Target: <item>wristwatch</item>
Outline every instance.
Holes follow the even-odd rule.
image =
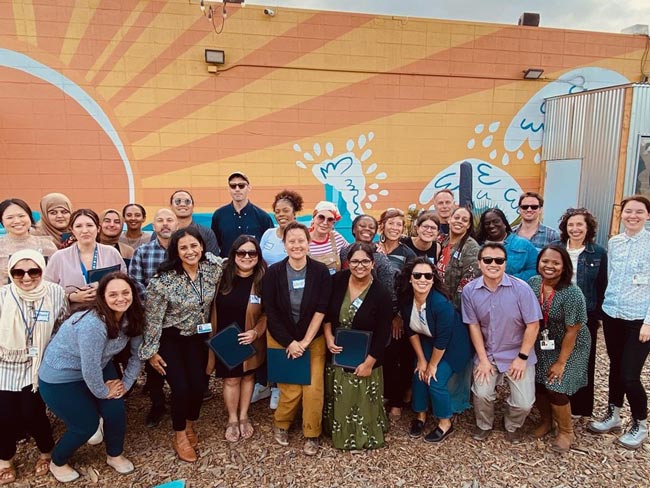
[[[521,352],[519,352],[518,355],[519,358],[523,360],[527,360],[529,356]]]

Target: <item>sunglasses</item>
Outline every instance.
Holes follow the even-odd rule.
[[[531,209],[534,210],[538,210],[540,207],[540,205],[520,205],[520,208],[523,210],[527,210]]]
[[[492,264],[494,262],[498,265],[502,265],[506,262],[506,258],[504,257],[483,257],[481,258],[480,258],[482,262],[488,265]]]
[[[192,200],[188,198],[184,199],[183,199],[178,198],[174,200],[174,203],[175,205],[179,205],[183,204],[188,205],[192,204]]]
[[[350,266],[355,267],[361,266],[366,267],[368,266],[373,262],[369,259],[363,259],[359,260],[350,260],[349,263]]]
[[[43,271],[39,268],[32,268],[27,270],[19,269],[12,269],[10,272],[11,276],[16,279],[23,279],[26,273],[31,279],[34,279],[42,276]]]
[[[415,280],[419,280],[424,277],[425,280],[429,281],[433,279],[433,273],[429,272],[412,272],[412,276]]]
[[[317,221],[320,222],[325,222],[329,224],[333,224],[335,220],[335,218],[333,217],[327,217],[321,214],[318,214],[316,217]]]
[[[248,185],[245,183],[229,183],[229,187],[234,190],[234,189],[238,188],[238,189],[242,190]]]
[[[255,250],[250,250],[252,251],[246,250],[238,250],[234,253],[237,257],[242,258],[247,257],[254,258],[258,257],[258,252]]]

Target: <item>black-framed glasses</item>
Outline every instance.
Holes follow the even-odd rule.
[[[243,190],[247,185],[247,183],[229,183],[229,187],[233,190],[239,188],[237,189]]]
[[[236,252],[235,250],[235,255],[240,258],[248,257],[253,258],[259,257],[258,256],[258,251],[256,250],[237,250]]]
[[[434,280],[433,279],[433,273],[431,272],[412,272],[412,276],[415,280],[419,280],[423,278],[428,281]]]
[[[523,210],[527,210],[531,209],[533,210],[537,210],[542,206],[538,205],[520,205],[520,208]]]
[[[498,265],[502,265],[506,262],[506,258],[504,257],[483,257],[479,259],[484,263],[488,265],[492,264],[493,262],[497,264]]]
[[[369,259],[362,259],[358,260],[354,259],[349,261],[349,265],[352,267],[356,267],[360,266],[367,267],[373,262]]]
[[[15,268],[10,271],[11,276],[16,279],[23,279],[26,273],[31,279],[34,279],[42,276],[43,271],[39,268],[31,268],[26,270]]]
[[[192,204],[192,200],[188,198],[183,199],[179,198],[175,198],[177,199],[174,199],[174,204],[177,205],[182,205],[180,204],[188,205]]]

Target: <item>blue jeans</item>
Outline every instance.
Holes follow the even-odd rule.
[[[52,460],[56,466],[62,466],[68,463],[74,452],[88,441],[97,430],[100,417],[104,419],[104,437],[107,455],[115,457],[122,454],[126,429],[126,417],[124,399],[100,399],[94,396],[84,381],[58,384],[47,383],[39,379],[39,387],[42,398],[53,413],[65,423],[66,430],[52,451]],[[113,365],[110,361],[103,371],[105,380],[116,379],[117,375]]]
[[[432,378],[429,385],[419,379],[417,373],[413,374],[412,393],[412,409],[417,413],[427,412],[429,408],[429,404],[433,406],[433,412],[438,419],[449,419],[453,417],[452,399],[447,384],[453,373],[451,366],[444,359],[439,362],[436,373],[437,381]],[[430,360],[433,348],[432,341],[427,337],[420,335],[422,347],[426,360]]]

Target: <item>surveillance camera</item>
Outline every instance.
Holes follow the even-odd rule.
[[[275,12],[274,10],[269,8],[265,8],[264,10],[264,14],[271,17],[275,16]]]

